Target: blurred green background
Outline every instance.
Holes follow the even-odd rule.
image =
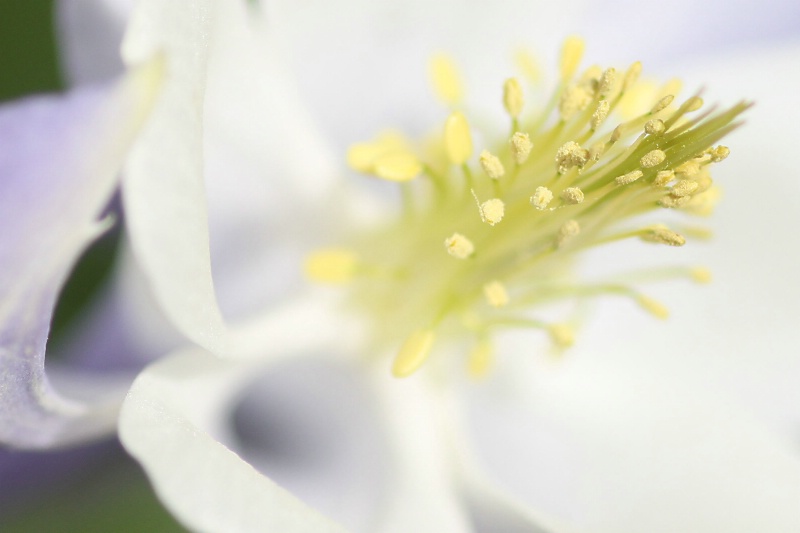
[[[146,478],[138,465],[126,456],[117,443],[112,441],[70,452],[23,452],[0,449],[0,533],[61,532],[165,532],[184,531],[158,503]],[[30,94],[63,90],[64,84],[59,65],[57,43],[53,26],[53,0],[0,0],[0,101],[4,102]],[[54,330],[55,339],[87,302],[105,277],[112,263],[116,238],[102,242],[85,257],[63,293]]]

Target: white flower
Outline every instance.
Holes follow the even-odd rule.
[[[732,358],[749,360],[753,351],[736,347],[746,339],[731,333],[727,322],[691,311],[697,300],[690,299],[674,312],[678,327],[652,327],[608,304],[595,322],[604,332],[588,331],[583,351],[572,352],[558,369],[514,367],[514,375],[504,376],[501,369],[494,388],[508,388],[516,393],[508,426],[498,414],[480,419],[477,438],[485,444],[483,459],[495,467],[502,482],[545,511],[533,514],[486,481],[459,441],[466,430],[452,424],[452,398],[426,385],[424,375],[418,381],[377,381],[379,407],[391,413],[386,416],[393,458],[386,511],[375,518],[387,530],[470,530],[466,504],[558,531],[560,521],[595,531],[796,530],[800,464],[779,438],[758,431],[757,425],[724,404],[746,405],[746,398],[735,400],[736,389],[716,388],[717,399],[697,392],[721,373],[757,385]],[[120,422],[120,435],[131,453],[142,461],[163,501],[189,527],[202,530],[337,530],[327,520],[309,510],[214,439],[225,439],[227,413],[243,383],[282,357],[321,347],[338,338],[337,323],[325,312],[293,298],[290,306],[274,305],[274,315],[255,320],[251,329],[230,331],[216,309],[202,197],[204,172],[210,191],[211,227],[220,227],[220,219],[247,222],[241,205],[224,205],[225,180],[241,187],[246,168],[231,170],[230,159],[252,162],[265,173],[279,162],[263,155],[283,156],[301,183],[288,178],[279,189],[279,204],[290,204],[299,210],[284,227],[291,233],[302,217],[319,206],[299,193],[308,188],[325,200],[335,173],[300,110],[284,111],[295,95],[268,75],[276,72],[255,50],[266,52],[258,30],[250,32],[240,3],[207,12],[203,2],[143,2],[125,45],[128,59],[140,62],[161,49],[174,67],[155,117],[146,129],[130,160],[124,185],[133,247],[164,311],[189,338],[223,358],[190,348],[145,370],[130,393]],[[727,203],[738,218],[724,221],[722,243],[730,243],[740,262],[743,242],[755,248],[765,240],[748,240],[747,231],[769,231],[791,242],[790,224],[764,224],[756,213],[742,225],[742,210],[757,212],[749,182],[746,202],[736,202],[735,183]],[[405,101],[368,68],[341,82],[334,65],[328,75],[335,92],[336,83],[369,88],[366,109],[378,93],[390,104]],[[754,175],[783,168],[786,138],[774,139],[764,145],[751,138]],[[726,303],[747,282],[770,288],[773,278],[749,279],[749,272],[731,269],[729,256],[715,272],[731,278],[708,301]],[[348,142],[354,107],[334,106],[319,110],[329,129]],[[202,50],[207,29],[203,23],[214,19],[212,55],[204,113],[199,100],[205,77]],[[750,84],[769,77],[771,91],[783,70],[765,69],[760,57],[745,66]],[[796,372],[797,360],[781,340],[766,354],[779,367]],[[789,312],[771,319],[772,338],[791,340],[794,328]],[[332,26],[329,17],[341,14],[342,5],[325,4],[331,13],[304,22],[315,32]],[[391,37],[390,29],[367,19],[362,22],[365,30]],[[736,324],[763,340],[762,322]],[[756,98],[741,82],[730,83],[735,95]],[[200,123],[207,127],[205,167],[201,158]],[[787,121],[789,96],[772,116]],[[290,33],[296,29],[288,18],[275,26]],[[494,18],[482,16],[480,31],[489,31]],[[708,338],[690,334],[705,329],[722,333]],[[530,431],[519,431],[520,421],[538,422]],[[404,94],[413,111],[425,107]],[[429,6],[455,18],[451,7]],[[799,259],[790,247],[786,267]],[[780,285],[787,300],[797,289]],[[524,450],[514,450],[515,443],[532,439]],[[728,348],[717,365],[715,349]],[[386,367],[363,371],[385,376]],[[603,316],[626,317],[609,324]],[[725,241],[726,226],[736,240]],[[361,39],[355,31],[340,38]]]

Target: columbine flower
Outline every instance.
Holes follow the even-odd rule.
[[[186,103],[197,102],[204,71],[201,50],[208,12],[190,10],[194,5],[154,3],[143,3],[137,24],[156,24],[132,30],[126,50],[129,58],[140,59],[164,47],[172,61],[181,68],[174,73],[151,129],[147,131],[129,169],[131,183],[128,202],[141,207],[160,185],[174,189],[161,191],[152,217],[142,215],[148,211],[141,208],[131,221],[133,244],[143,258],[144,270],[157,289],[156,296],[169,315],[191,338],[227,357],[282,355],[300,349],[298,342],[327,347],[338,335],[326,329],[336,325],[335,317],[322,313],[315,318],[298,304],[300,321],[261,321],[245,341],[224,328],[215,306],[210,271],[203,266],[208,254],[203,210],[197,207],[201,168],[199,157],[201,140],[196,130],[202,116],[199,106],[191,107]],[[236,530],[271,529],[280,530],[299,529],[318,530],[335,529],[265,477],[260,476],[214,439],[226,440],[225,416],[228,406],[255,369],[271,365],[275,359],[244,364],[228,363],[202,352],[190,349],[148,369],[137,382],[129,398],[121,422],[121,434],[128,447],[144,463],[165,503],[189,526],[201,529]],[[430,369],[425,368],[407,380],[387,380],[389,359],[380,359],[377,382],[378,405],[389,414],[384,418],[392,436],[391,493],[382,524],[400,530],[457,530],[469,528],[463,501],[498,512],[503,511],[525,521],[548,525],[552,520],[523,511],[515,502],[487,484],[468,454],[464,455],[463,436],[448,392],[429,385]],[[555,401],[540,412],[550,413],[589,442],[589,469],[600,469],[591,479],[605,480],[602,469],[624,459],[606,457],[608,448],[617,456],[641,457],[636,451],[653,449],[645,444],[649,436],[655,435],[651,412],[644,412],[636,422],[649,428],[638,435],[640,445],[617,455],[619,441],[609,446],[608,439],[634,437],[623,417],[632,413],[629,398],[634,366],[602,366],[597,356],[597,366],[567,368],[565,374],[574,378],[535,388],[535,392]],[[747,424],[725,420],[710,428],[703,426],[689,428],[702,434],[701,440],[715,450],[730,450],[725,445],[731,440],[742,441],[748,456],[775,462],[783,476],[773,473],[765,479],[738,464],[727,464],[715,454],[700,454],[704,462],[691,465],[693,474],[728,474],[735,469],[743,485],[784,489],[775,491],[785,496],[796,489],[794,463],[763,442],[743,441],[741,434],[750,434]],[[232,109],[227,106],[215,116],[212,108],[207,111],[205,123],[219,127],[207,145],[217,151],[225,140],[236,140],[225,147],[235,154],[248,154],[265,139],[257,135],[249,137],[233,126]],[[559,210],[580,209],[593,198],[578,187],[566,187],[560,195],[547,195],[548,187],[526,191],[528,211],[542,216],[555,213],[547,210],[564,205]],[[480,260],[481,244],[457,227],[453,232],[437,237],[437,249],[443,260],[468,262]],[[647,382],[638,393],[643,405],[660,405],[685,425],[701,407],[692,404],[690,391],[681,391],[686,404],[669,402],[673,394],[663,395],[658,382]],[[462,194],[481,230],[501,230],[514,218],[504,202],[501,214],[494,197],[480,196],[477,205],[466,189]],[[363,274],[363,261],[357,252],[332,250],[316,264],[317,272],[335,273],[341,279]],[[259,69],[246,69],[248,83],[231,84],[233,76],[211,77],[219,83],[210,90],[234,95],[225,102],[240,101],[254,87],[264,91],[269,86]],[[496,275],[482,285],[477,283],[472,289],[485,297],[489,307],[502,311],[513,304],[515,293]],[[769,498],[771,509],[754,508],[749,524],[770,522],[771,530],[789,523],[792,515],[783,514],[780,500]],[[518,136],[508,149],[515,164],[524,165],[540,161],[536,156],[536,138]],[[245,50],[265,49],[245,39],[245,45],[227,57],[223,53],[211,62],[215,73],[236,74],[236,61],[225,61],[231,57],[247,56]],[[450,122],[452,131],[462,140],[451,145],[448,156],[453,162],[468,163],[463,134],[467,113]],[[572,167],[589,164],[583,145],[572,139],[575,144],[563,144],[558,164]],[[217,27],[216,37],[224,43],[224,31],[250,38],[236,9],[221,14],[229,18]],[[661,156],[657,153],[643,162],[642,177],[633,170],[614,177],[616,187],[643,187],[645,168]],[[382,177],[406,178],[416,170],[415,162],[406,157],[381,168]],[[577,220],[557,228],[563,251],[586,231]],[[633,521],[620,522],[589,510],[588,525],[615,530],[633,527]],[[734,502],[743,515],[750,511],[737,505],[748,501],[741,486],[729,486],[723,501]],[[299,128],[304,135],[299,135],[302,161],[320,154],[307,132]],[[432,343],[433,336],[424,331],[408,337],[417,355]],[[658,435],[671,444],[687,435],[686,431],[673,430],[673,420]],[[659,501],[671,503],[682,494],[698,494],[686,489],[698,486],[687,483],[678,491],[669,491]],[[559,326],[550,329],[555,340],[568,345],[572,331]],[[652,512],[653,507],[640,504],[643,498],[640,494],[636,504],[625,508],[625,514]],[[673,235],[654,228],[648,236],[657,240],[677,242]],[[587,97],[589,87],[581,86],[572,91],[580,105],[591,98]],[[622,489],[634,490],[649,485],[629,478]],[[513,167],[506,156],[496,155],[508,177]],[[711,516],[720,517],[714,510],[700,509],[702,516],[695,524]],[[653,524],[653,516],[640,516],[635,525]],[[270,99],[261,93],[254,105],[269,105]],[[442,240],[450,240],[454,254],[447,255]],[[670,524],[681,523],[682,516],[669,513]],[[646,135],[658,135],[659,126],[654,122]],[[320,193],[327,190],[313,180],[310,187]],[[638,466],[653,472],[652,460]],[[254,106],[240,119],[252,120]],[[185,253],[164,255],[164,250],[179,250]],[[509,97],[509,108],[516,109],[516,99]],[[297,323],[306,325],[301,335],[297,333]],[[499,187],[503,178],[494,166]],[[630,469],[613,469],[618,476]],[[614,490],[614,483],[606,483],[605,490]],[[619,387],[604,388],[603,383],[613,383]],[[487,360],[485,356],[473,358],[473,362]],[[213,168],[218,151],[208,164]],[[627,176],[617,186],[616,177]],[[164,145],[175,149],[165,154]],[[279,200],[289,203],[286,193]],[[165,213],[181,214],[170,219]],[[297,124],[297,115],[287,122]],[[481,437],[487,439],[485,425]],[[291,221],[297,225],[298,214]],[[565,108],[566,114],[577,112]],[[174,165],[183,160],[187,165]]]

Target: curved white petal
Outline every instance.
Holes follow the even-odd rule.
[[[60,43],[59,50],[61,56],[64,73],[71,85],[79,85],[106,80],[123,72],[124,67],[119,53],[125,26],[135,0],[59,0],[55,3],[57,28]]]
[[[160,65],[156,62],[143,67],[120,82],[71,93],[63,97],[39,97],[8,105],[0,110],[0,169],[3,189],[0,198],[0,273],[0,440],[13,445],[37,447],[87,438],[110,430],[119,393],[94,406],[64,399],[53,391],[44,373],[45,345],[56,297],[70,269],[85,247],[107,227],[109,220],[98,220],[117,184],[117,175],[123,157],[152,102],[160,81]]]
[[[127,450],[143,465],[163,502],[185,526],[198,531],[250,532],[255,531],[305,532],[339,532],[343,529],[307,506],[257,471],[216,440],[220,431],[219,422],[243,383],[251,378],[252,366],[224,362],[205,352],[193,350],[171,356],[147,368],[135,382],[124,404],[120,418],[120,438]]]

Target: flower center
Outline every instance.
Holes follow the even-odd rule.
[[[560,80],[550,99],[541,107],[528,106],[521,81],[513,77],[503,84],[502,102],[510,120],[508,135],[498,138],[485,134],[477,158],[472,128],[461,102],[463,91],[455,65],[442,55],[432,61],[434,89],[450,110],[440,134],[419,143],[393,132],[381,134],[375,140],[354,145],[348,152],[348,163],[359,172],[397,183],[404,201],[401,215],[351,238],[345,247],[320,250],[310,256],[305,267],[310,278],[318,282],[349,283],[353,305],[372,320],[376,340],[399,347],[392,372],[400,378],[414,373],[444,339],[471,339],[473,347],[466,364],[473,375],[483,374],[492,363],[492,336],[501,328],[533,328],[545,331],[557,347],[567,347],[573,343],[573,328],[569,322],[547,322],[534,315],[542,303],[607,294],[626,296],[656,317],[666,318],[666,307],[636,290],[637,275],[625,275],[626,283],[611,280],[601,283],[582,283],[574,278],[571,268],[578,254],[599,245],[634,237],[651,244],[682,246],[686,238],[663,224],[643,224],[641,214],[675,211],[688,215],[709,215],[718,195],[707,168],[727,157],[729,149],[713,145],[738,125],[733,120],[751,104],[743,102],[723,111],[701,111],[704,102],[696,94],[676,106],[674,81],[656,89],[638,80],[642,65],[635,63],[620,75],[614,68],[591,67],[576,77],[584,43],[571,37],[562,50]],[[685,267],[652,270],[637,281],[668,277],[685,277],[702,283],[710,279],[706,269]]]

